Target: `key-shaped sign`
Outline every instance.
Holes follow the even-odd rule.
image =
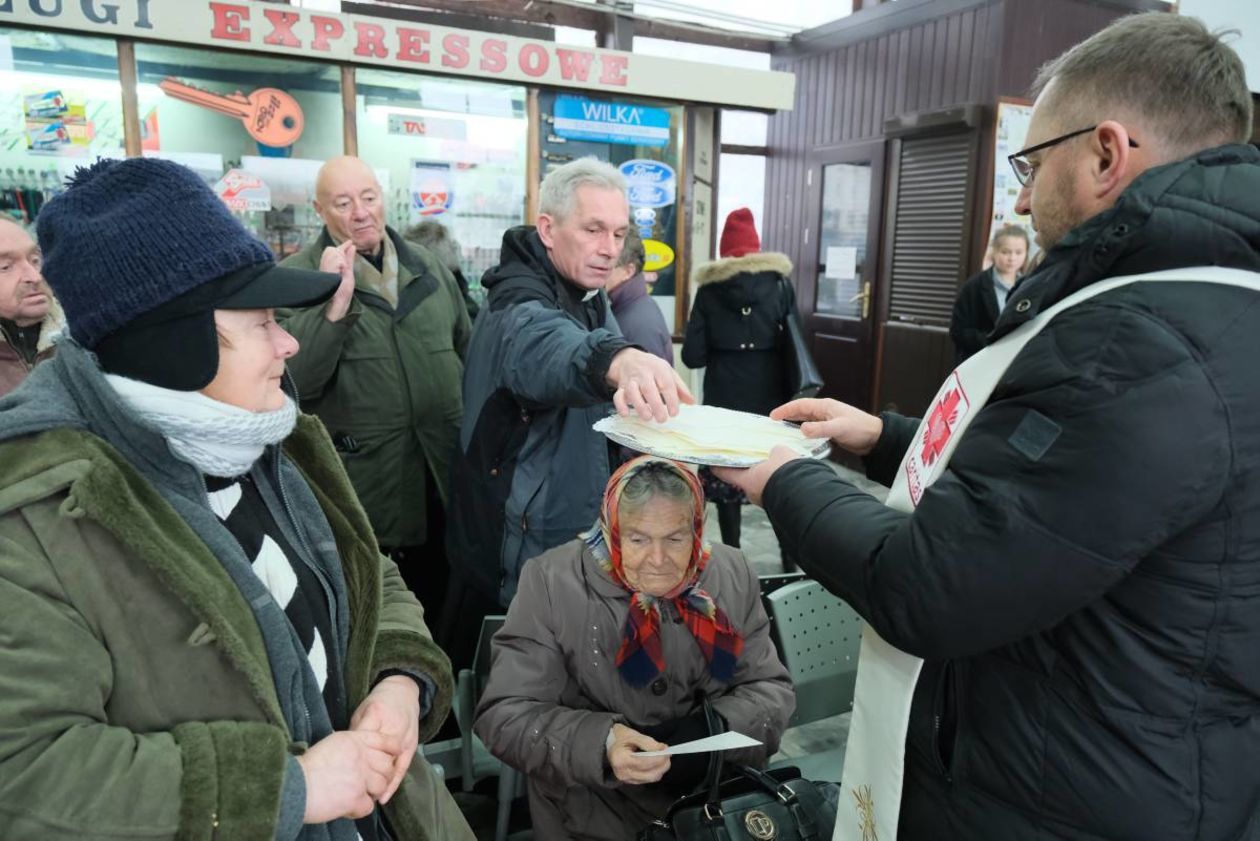
[[[184,83],[172,77],[168,77],[159,83],[159,87],[167,94],[177,99],[240,119],[251,136],[261,144],[276,147],[286,147],[296,142],[304,129],[304,117],[299,103],[287,92],[274,88],[258,88],[246,96],[239,92],[229,95],[213,93]]]

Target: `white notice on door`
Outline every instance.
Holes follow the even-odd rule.
[[[843,280],[856,278],[857,247],[828,247],[826,251],[826,260],[825,277],[831,279],[838,279]]]

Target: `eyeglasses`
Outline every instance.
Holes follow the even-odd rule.
[[[1094,131],[1098,127],[1096,125],[1068,133],[1036,145],[1021,150],[1008,156],[1008,160],[1021,186],[1025,186],[1031,181],[1036,169],[1025,157],[1029,154],[1046,149],[1078,136]],[[1129,148],[1139,148],[1139,144],[1130,137],[1128,141]]]

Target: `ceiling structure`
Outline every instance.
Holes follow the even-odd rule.
[[[865,5],[870,7],[883,0],[794,0],[793,12],[777,20],[769,20],[763,12],[768,6],[762,2],[739,4],[730,0],[609,0],[360,0],[341,4],[346,11],[425,20],[431,23],[467,26],[475,21],[484,29],[487,17],[508,33],[538,38],[540,27],[566,27],[594,31],[599,46],[630,51],[635,36],[669,40],[769,53],[787,46],[797,33],[837,18]],[[737,12],[744,7],[763,10],[760,14]]]

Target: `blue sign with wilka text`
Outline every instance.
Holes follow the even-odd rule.
[[[669,141],[669,113],[666,109],[602,101],[569,95],[557,95],[553,112],[554,134],[569,139],[654,147],[665,147]]]

